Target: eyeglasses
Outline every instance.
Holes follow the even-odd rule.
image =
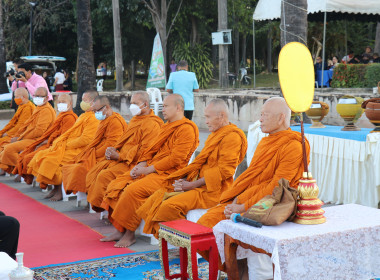
[[[106,106],[105,104],[104,106],[98,109],[95,109],[92,111],[97,112],[102,111]]]

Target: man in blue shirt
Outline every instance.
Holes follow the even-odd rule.
[[[183,97],[185,104],[184,113],[185,117],[191,120],[193,115],[194,107],[194,96],[193,92],[199,92],[199,86],[196,77],[195,73],[191,72],[188,72],[188,63],[183,60],[178,63],[177,67],[177,71],[170,74],[169,80],[166,87],[168,93],[174,93],[179,94]]]

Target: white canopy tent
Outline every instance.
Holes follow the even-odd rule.
[[[307,0],[308,5],[307,12],[309,14],[323,12],[324,14],[324,28],[323,41],[322,64],[325,60],[325,45],[326,23],[327,12],[343,13],[366,14],[371,14],[376,15],[380,14],[380,0]],[[254,87],[256,86],[255,53],[255,35],[254,22],[257,21],[278,19],[281,18],[281,5],[288,2],[281,0],[260,0],[257,5],[253,15],[253,32],[254,68]],[[323,86],[323,74],[322,76],[322,88]]]

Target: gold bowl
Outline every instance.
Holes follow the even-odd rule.
[[[347,95],[340,98],[338,104],[336,105],[336,109],[339,114],[344,120],[346,124],[341,130],[344,131],[357,131],[361,130],[361,129],[355,126],[355,124],[359,118],[360,118],[364,111],[361,106],[364,100],[360,97],[356,97]]]
[[[309,110],[305,112],[307,116],[311,119],[313,125],[309,128],[325,128],[325,127],[321,122],[324,117],[328,114],[329,110],[329,106],[327,103],[319,101],[313,101],[313,102]]]

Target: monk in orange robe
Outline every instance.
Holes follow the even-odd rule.
[[[257,147],[249,167],[236,179],[231,188],[223,192],[220,198],[220,204],[212,208],[198,220],[198,223],[211,228],[223,219],[229,219],[232,213],[243,213],[265,196],[272,194],[274,188],[278,185],[278,181],[283,178],[289,181],[291,187],[296,188],[304,170],[301,137],[301,133],[290,130],[290,116],[291,112],[283,98],[279,97],[275,97],[270,99],[263,105],[260,119],[262,132],[270,134],[261,140]],[[307,157],[309,158],[310,147],[307,141],[306,146]],[[207,254],[203,254],[207,259]]]
[[[29,99],[29,94],[25,88],[19,88],[15,90],[14,97],[15,103],[18,105],[18,109],[15,114],[9,122],[0,132],[0,146],[4,146],[6,144],[10,143],[11,138],[12,138],[16,135],[18,131],[23,125],[32,115],[35,108],[35,106]]]
[[[86,192],[86,177],[89,170],[97,164],[97,163],[105,158],[105,152],[108,147],[114,146],[126,129],[127,125],[123,117],[119,114],[113,111],[110,105],[109,99],[105,96],[100,96],[95,99],[92,109],[95,113],[95,117],[100,121],[96,134],[93,140],[81,153],[76,156],[74,164],[67,164],[62,167],[63,181],[63,185],[66,193]]]
[[[165,98],[163,105],[163,115],[167,122],[162,127],[159,135],[154,143],[141,156],[138,163],[133,169],[111,181],[108,187],[101,207],[109,211],[109,219],[116,229],[116,232],[109,236],[100,240],[103,241],[112,241],[119,240],[114,247],[125,247],[129,246],[135,242],[134,232],[124,228],[116,222],[119,216],[112,216],[112,210],[116,207],[119,197],[125,196],[129,197],[128,204],[124,206],[124,210],[132,215],[128,218],[134,223],[137,228],[140,223],[141,219],[137,216],[136,211],[144,202],[148,197],[161,187],[168,175],[186,166],[188,162],[199,143],[199,132],[197,126],[191,121],[184,117],[184,102],[182,97],[177,94],[171,94]],[[123,197],[121,201],[125,201]]]
[[[62,182],[62,165],[75,163],[75,157],[85,149],[92,141],[95,135],[99,122],[96,118],[91,106],[93,105],[95,99],[99,94],[95,91],[88,91],[83,94],[82,101],[80,105],[84,113],[78,118],[73,127],[57,138],[49,148],[38,152],[29,163],[28,168],[28,173],[32,174],[36,177],[36,181],[40,183],[40,188],[45,188],[49,185],[53,185],[56,190],[56,194],[50,199],[56,201],[62,199],[62,192],[61,188]]]
[[[32,115],[18,131],[16,135],[11,139],[11,143],[4,146],[3,150],[0,154],[0,166],[6,173],[11,173],[17,163],[18,155],[28,146],[34,142],[45,133],[45,132],[51,125],[55,121],[56,115],[55,111],[48,102],[48,93],[46,88],[41,87],[37,89],[33,98],[33,102],[37,105]]]
[[[129,123],[126,131],[114,147],[107,148],[104,159],[98,163],[87,173],[86,182],[87,200],[95,211],[100,212],[105,210],[100,207],[107,188],[108,184],[118,176],[124,174],[126,170],[130,169],[136,165],[140,156],[156,139],[159,134],[163,121],[159,117],[155,115],[152,109],[150,109],[150,102],[148,93],[141,91],[133,94],[131,98],[131,112],[133,116]]]
[[[184,168],[175,172],[166,178],[166,184],[152,195],[148,199],[137,211],[138,216],[145,220],[144,233],[153,234],[158,238],[159,223],[172,220],[185,219],[187,212],[193,209],[207,209],[217,205],[222,192],[227,190],[233,184],[233,178],[236,168],[243,161],[247,148],[247,141],[244,132],[235,125],[230,123],[228,117],[228,108],[225,102],[221,99],[212,99],[205,109],[205,117],[206,123],[211,133],[205,143],[204,147],[200,153],[191,164]],[[130,222],[129,218],[131,214],[126,211],[125,205],[131,203],[131,198],[122,195],[114,211],[113,215],[117,223],[130,230],[135,230]]]
[[[78,117],[72,110],[72,98],[69,94],[63,93],[58,96],[58,102],[57,107],[59,114],[57,118],[50,128],[38,139],[30,145],[19,155],[17,164],[15,168],[12,173],[22,176],[27,184],[32,184],[34,177],[32,174],[28,174],[27,169],[29,162],[31,161],[35,154],[42,150],[49,148],[52,144],[54,140],[64,133],[73,126]],[[44,198],[52,198],[55,194],[55,189],[54,189]]]

